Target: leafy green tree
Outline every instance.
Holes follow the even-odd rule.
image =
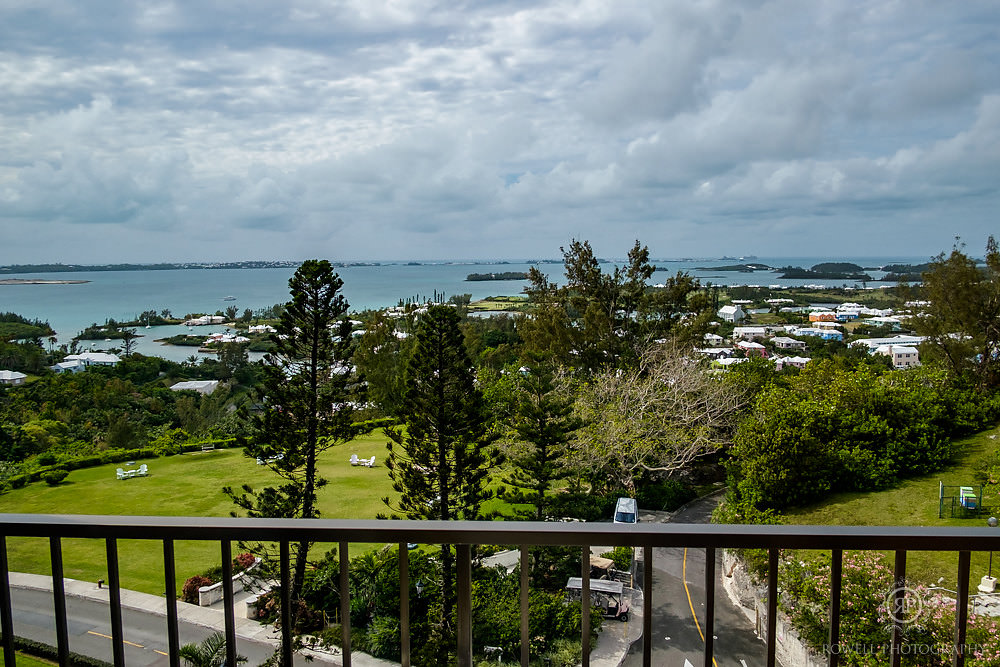
[[[912,318],[911,323],[916,332],[927,337],[921,347],[925,359],[939,360],[954,376],[966,378],[981,389],[995,389],[1000,387],[1000,251],[994,238],[990,236],[987,243],[984,267],[980,266],[957,246],[946,256],[942,253],[936,257],[922,277],[921,297],[927,304],[921,308],[920,316]]]
[[[610,273],[604,272],[588,241],[573,240],[568,248],[562,248],[566,280],[565,286],[557,287],[534,267],[529,272],[529,286],[525,289],[536,309],[532,317],[521,320],[522,336],[535,351],[547,351],[564,364],[593,372],[603,368],[629,366],[636,362],[641,351],[650,341],[670,337],[683,339],[702,332],[712,314],[710,296],[701,292],[698,281],[681,272],[667,280],[661,288],[647,284],[657,267],[650,263],[648,248],[636,241],[622,266],[614,266]]]
[[[405,392],[405,370],[411,346],[410,339],[396,330],[394,322],[380,313],[376,313],[368,323],[364,333],[361,337],[354,357],[359,371],[367,383],[369,401],[375,404],[383,414],[393,416],[402,416],[402,398]]]
[[[507,501],[516,504],[532,504],[534,509],[523,513],[526,517],[541,521],[547,518],[548,495],[557,482],[570,476],[574,472],[569,465],[569,456],[575,431],[583,426],[583,421],[573,414],[574,399],[567,387],[557,379],[551,366],[536,358],[531,366],[519,374],[516,410],[513,421],[514,442],[507,448],[507,459],[513,468],[503,481],[517,490],[507,495]]]
[[[246,343],[233,343],[224,343],[219,347],[217,377],[221,380],[228,380],[241,375],[246,380],[246,375],[244,372],[250,363],[249,356]]]
[[[181,646],[177,654],[191,667],[221,667],[226,664],[226,639],[222,633],[216,632],[197,644],[192,643]],[[236,658],[238,664],[246,663],[248,659],[244,656],[238,654]]]
[[[419,321],[415,337],[415,347],[407,368],[407,390],[404,397],[405,428],[388,429],[388,468],[393,487],[400,495],[397,508],[411,519],[470,520],[482,518],[481,505],[494,494],[486,489],[487,475],[503,459],[492,446],[493,437],[488,431],[482,395],[476,384],[459,325],[460,317],[452,307],[431,305]],[[451,629],[455,601],[454,588],[454,556],[450,545],[441,545],[442,580],[441,585],[442,608],[441,627]],[[383,501],[392,508],[393,503],[386,497]]]
[[[263,358],[263,410],[246,416],[251,434],[246,438],[245,455],[263,461],[283,481],[280,486],[269,486],[256,490],[245,484],[239,492],[228,486],[223,490],[248,516],[272,518],[314,518],[319,516],[315,494],[327,481],[318,475],[317,456],[327,449],[352,439],[360,432],[353,420],[351,398],[355,388],[353,368],[349,365],[350,345],[350,322],[344,317],[349,305],[340,291],[343,283],[327,260],[308,260],[302,264],[289,281],[291,297],[272,336],[275,348]],[[297,599],[305,576],[310,543],[304,540],[296,544],[291,589],[292,599]]]

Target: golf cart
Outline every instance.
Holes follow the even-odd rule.
[[[597,580],[590,580],[590,594],[592,606],[600,608],[605,618],[614,619],[626,622],[629,616],[629,603],[624,596],[624,587],[621,581]],[[574,599],[579,599],[582,593],[582,579],[578,577],[571,577],[568,581],[566,588]]]

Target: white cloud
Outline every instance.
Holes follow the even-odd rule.
[[[121,260],[155,261],[204,257],[208,245],[235,258],[335,254],[333,258],[551,256],[573,236],[609,244],[606,253],[622,252],[637,236],[657,254],[709,253],[721,236],[752,244],[766,238],[771,254],[822,238],[829,249],[848,252],[847,241],[824,224],[836,219],[839,230],[866,225],[868,239],[909,230],[911,247],[929,255],[941,249],[936,231],[913,220],[941,213],[971,242],[992,230],[1000,155],[1000,48],[995,39],[1000,13],[986,1],[956,4],[878,2],[860,6],[776,0],[737,5],[715,1],[654,3],[604,0],[457,4],[428,0],[331,3],[308,0],[233,8],[229,3],[105,2],[104,12],[52,0],[0,7],[0,235],[0,262],[67,260],[77,244],[58,235],[86,224],[117,235]],[[53,233],[22,235],[24,224]]]

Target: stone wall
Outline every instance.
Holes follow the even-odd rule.
[[[723,586],[730,599],[754,626],[758,636],[766,640],[767,624],[767,594],[766,585],[756,583],[742,562],[729,549],[723,552]],[[829,663],[826,657],[814,654],[801,640],[787,618],[779,612],[776,622],[776,656],[778,663],[787,667],[823,667]]]
[[[209,606],[222,600],[224,596],[223,589],[223,582],[217,582],[217,583],[199,588],[199,606]],[[261,562],[261,558],[256,558],[254,563],[244,571],[232,577],[233,589],[234,594],[243,591],[247,583],[253,579],[253,570],[257,569]]]

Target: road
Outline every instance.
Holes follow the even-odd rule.
[[[103,602],[67,596],[66,601],[70,651],[109,661],[113,660],[108,605]],[[166,619],[160,615],[123,608],[124,647],[125,659],[128,666],[168,666]],[[56,646],[52,596],[50,592],[30,589],[15,588],[11,589],[15,634]],[[237,646],[237,652],[249,658],[248,665],[258,665],[272,655],[274,648],[266,643],[240,639]],[[181,621],[178,628],[181,645],[200,641],[214,632],[210,629]],[[302,656],[296,656],[296,664],[307,664]]]
[[[700,549],[656,548],[653,552],[653,573],[652,664],[665,667],[684,667],[686,661],[695,666],[704,665],[705,591],[704,584],[705,572],[704,551]],[[717,667],[751,667],[765,663],[766,646],[756,635],[745,617],[729,599],[722,586],[721,552],[716,565],[717,578],[715,600],[714,656]],[[672,518],[673,523],[707,523],[717,500],[709,498],[695,503]],[[642,667],[641,640],[623,663],[623,667]]]

